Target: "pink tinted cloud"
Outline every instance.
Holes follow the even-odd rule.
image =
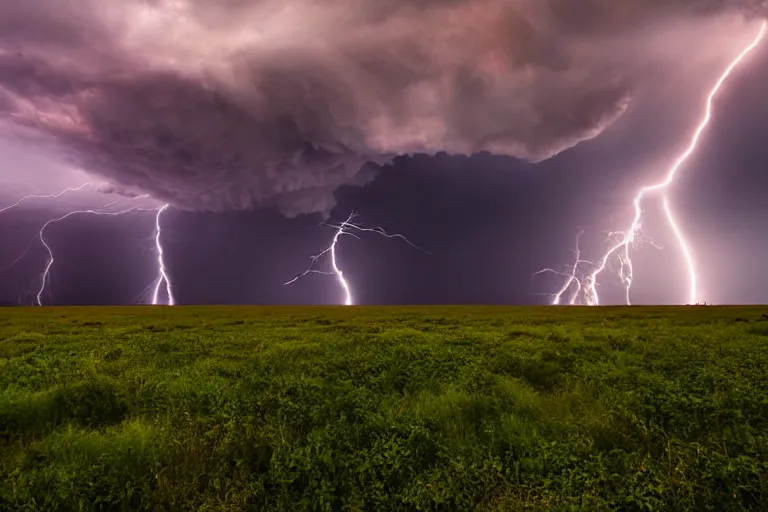
[[[600,134],[623,113],[635,93],[643,84],[680,68],[674,45],[657,43],[689,30],[679,45],[679,56],[691,45],[725,56],[747,23],[732,16],[759,7],[760,2],[681,2],[673,13],[662,0],[620,2],[604,0],[586,3],[574,11],[570,0],[249,0],[65,0],[54,3],[30,0],[0,5],[0,135],[7,143],[43,151],[64,169],[82,169],[112,184],[112,190],[140,190],[185,209],[216,210],[277,206],[288,215],[327,210],[334,205],[333,193],[340,185],[368,183],[378,167],[400,154],[444,152],[466,154],[485,151],[538,161]],[[728,44],[716,44],[703,25],[727,36]]]

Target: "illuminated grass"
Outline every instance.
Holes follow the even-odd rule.
[[[669,510],[768,510],[768,324],[761,308],[483,308],[479,307],[391,308],[65,308],[0,310],[0,510]]]

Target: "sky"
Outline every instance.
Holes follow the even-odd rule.
[[[563,280],[555,275],[533,275],[543,267],[566,271],[580,229],[582,257],[600,258],[608,231],[625,229],[632,217],[631,199],[638,186],[659,179],[691,137],[708,91],[728,61],[755,36],[760,2],[688,2],[678,13],[662,10],[662,2],[584,2],[595,17],[569,11],[568,2],[486,1],[423,2],[404,7],[403,2],[326,2],[290,2],[280,9],[275,2],[104,2],[93,14],[83,15],[84,0],[69,0],[56,12],[43,14],[18,6],[0,6],[0,17],[12,26],[0,43],[0,209],[21,197],[29,184],[47,193],[93,180],[100,184],[62,197],[63,201],[30,200],[19,208],[0,213],[0,303],[33,304],[48,253],[35,237],[43,223],[74,208],[98,208],[117,200],[112,209],[172,205],[162,216],[162,244],[178,304],[339,304],[344,297],[333,276],[310,275],[286,287],[332,239],[334,232],[320,223],[343,221],[353,210],[361,224],[403,234],[429,254],[400,241],[368,234],[340,239],[337,256],[357,304],[547,304]],[[731,77],[716,102],[712,122],[670,193],[671,203],[694,251],[704,301],[712,303],[767,303],[768,274],[762,261],[768,248],[765,162],[768,156],[761,134],[768,130],[768,102],[762,93],[768,78],[768,45],[760,46]],[[157,276],[153,210],[116,217],[75,216],[47,228],[46,238],[55,254],[45,304],[129,304],[146,302]],[[643,221],[643,234],[654,242],[634,248],[633,304],[685,303],[685,266],[656,199],[650,198]],[[624,295],[617,277],[607,274],[600,281],[601,303],[622,303]],[[206,48],[182,42],[202,33],[209,39]],[[156,27],[176,12],[171,31]],[[138,61],[152,47],[160,48],[148,62]],[[245,21],[262,20],[255,31]],[[317,9],[313,18],[301,10]]]

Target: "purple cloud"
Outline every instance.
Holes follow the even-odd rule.
[[[681,1],[672,13],[665,1],[477,0],[226,0],[28,0],[0,5],[0,135],[44,148],[65,162],[115,183],[111,190],[143,191],[184,209],[215,210],[276,206],[288,215],[327,210],[334,205],[333,193],[340,185],[368,183],[378,167],[400,154],[447,152],[465,155],[486,150],[538,162],[597,135],[624,113],[635,90],[651,77],[647,70],[664,67],[652,41],[677,29],[647,31],[661,20],[677,23],[692,17],[715,26],[744,27],[734,20],[719,22],[726,14],[764,9],[764,2]]]

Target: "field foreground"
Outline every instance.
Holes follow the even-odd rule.
[[[136,307],[0,309],[0,510],[575,510],[768,510],[768,321],[762,320],[763,308],[495,308],[469,307],[371,308]]]

